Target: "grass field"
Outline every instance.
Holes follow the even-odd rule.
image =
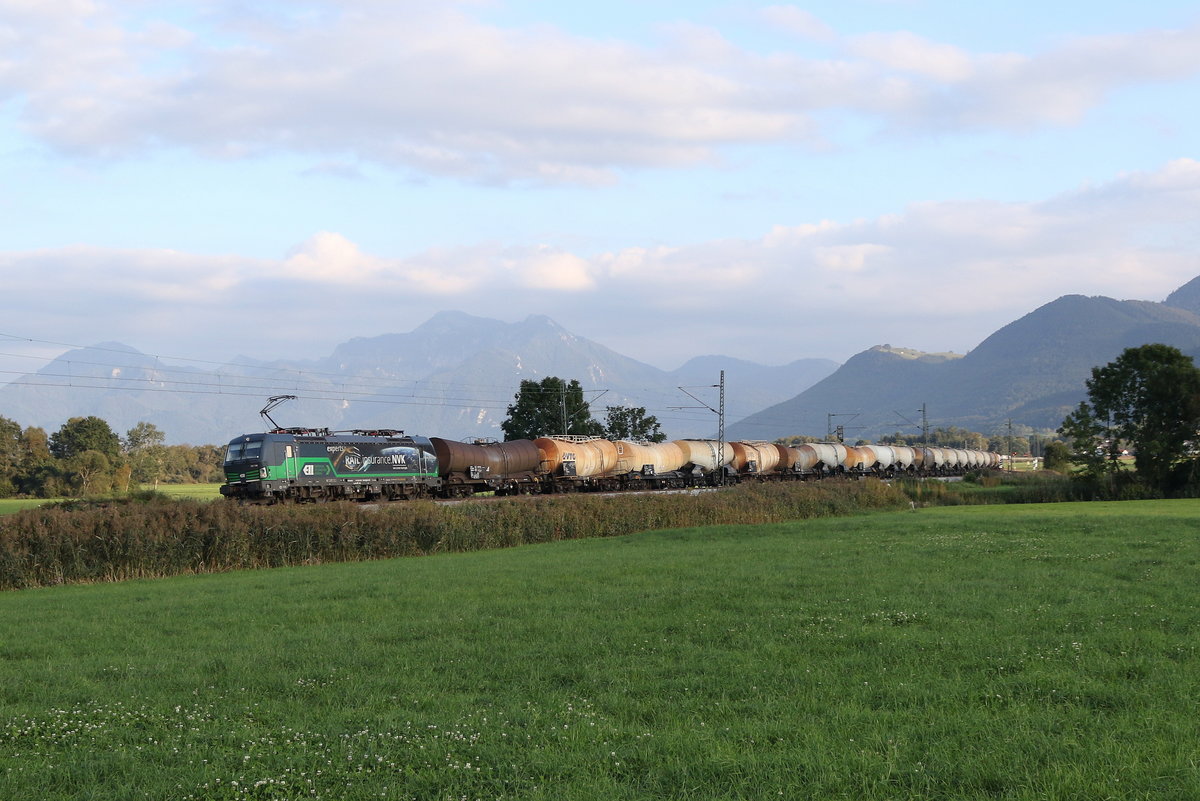
[[[209,484],[161,484],[156,488],[149,485],[142,486],[143,490],[153,489],[160,494],[174,498],[202,500],[213,500],[221,498],[219,490],[221,484],[217,483]],[[34,508],[50,503],[67,500],[63,498],[46,499],[30,498],[5,498],[0,500],[0,515],[11,514],[23,509]]]
[[[213,500],[221,498],[220,491],[221,483],[208,483],[204,484],[160,484],[156,487],[149,485],[143,485],[142,489],[147,490],[151,489],[169,497],[200,500]]]
[[[48,502],[47,500],[43,499],[13,498],[4,498],[0,500],[0,515],[12,514],[24,509],[36,508]]]
[[[0,798],[79,799],[370,799],[1200,799],[1199,501],[934,509],[751,527],[713,527],[421,558],[0,593]]]

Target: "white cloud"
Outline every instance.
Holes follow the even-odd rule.
[[[1200,162],[1182,158],[1153,171],[1123,174],[1108,182],[1032,203],[986,201],[921,203],[876,219],[777,226],[755,240],[724,239],[673,247],[632,246],[593,258],[553,247],[486,243],[396,257],[367,253],[342,234],[321,232],[279,260],[208,256],[167,250],[119,250],[82,246],[0,254],[6,296],[29,299],[6,310],[5,326],[19,334],[53,330],[57,341],[119,340],[149,352],[223,356],[256,348],[255,356],[281,356],[326,349],[350,336],[409,330],[440,308],[510,319],[547,312],[567,328],[640,356],[650,336],[657,351],[724,351],[763,362],[816,354],[838,358],[882,341],[964,351],[1005,323],[1062,294],[1075,293],[1158,300],[1199,273]],[[728,332],[712,342],[708,331]]]
[[[384,265],[381,260],[362,253],[358,246],[340,234],[329,232],[319,232],[284,261],[279,272],[282,279],[297,280],[315,283],[350,284],[361,285],[368,282],[382,271]]]
[[[832,28],[810,12],[793,5],[772,5],[764,8],[761,13],[764,19],[770,24],[787,31],[802,38],[822,42],[832,42],[838,37]]]
[[[537,289],[545,289],[577,292],[595,288],[595,282],[592,277],[589,262],[575,255],[543,247],[526,257],[513,263],[514,271],[520,276],[519,280],[522,286]]]
[[[870,34],[854,37],[848,43],[848,50],[857,57],[867,61],[877,63],[891,70],[923,76],[945,84],[958,83],[972,76],[976,69],[971,55],[963,49],[946,44],[933,42],[908,32]]]
[[[755,52],[736,46],[715,30],[679,25],[657,47],[579,36],[548,26],[502,27],[484,22],[473,3],[320,3],[273,6],[253,17],[242,3],[183,3],[191,17],[153,19],[155,4],[74,0],[70,14],[61,5],[0,1],[0,100],[16,100],[27,132],[59,150],[94,157],[118,156],[148,148],[181,147],[222,159],[285,151],[308,154],[315,164],[367,160],[401,169],[481,181],[601,184],[614,182],[622,169],[718,163],[728,145],[820,142],[814,115],[840,111],[918,130],[1014,129],[1074,123],[1115,89],[1135,83],[1179,80],[1200,73],[1200,27],[1070,39],[1040,53],[977,53],[905,32],[879,32],[842,39],[822,21],[796,6],[773,5],[761,12],[767,23],[841,50],[841,55],[819,59],[786,52]]]

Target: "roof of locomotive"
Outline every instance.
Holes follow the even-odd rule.
[[[334,431],[324,428],[289,428],[270,431],[244,434],[234,438],[231,442],[258,440],[266,442],[292,442],[298,440],[315,440],[349,442],[411,441],[428,441],[425,437],[407,435],[403,431],[389,429]]]

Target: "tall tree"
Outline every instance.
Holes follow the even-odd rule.
[[[11,419],[0,416],[0,497],[8,497],[16,491],[16,480],[21,464],[21,452],[20,443],[22,431],[20,425]]]
[[[1197,467],[1193,451],[1200,429],[1200,371],[1190,358],[1176,348],[1161,344],[1150,344],[1126,349],[1114,362],[1092,369],[1092,378],[1087,381],[1088,402],[1081,405],[1064,423],[1064,430],[1071,424],[1086,421],[1090,415],[1092,426],[1104,430],[1111,453],[1122,440],[1134,451],[1137,474],[1150,485],[1163,490],[1173,490],[1185,474]]]
[[[155,425],[146,421],[141,421],[127,431],[124,443],[126,453],[132,453],[145,448],[164,445],[165,439],[165,433]]]
[[[50,439],[50,451],[57,459],[68,459],[89,450],[97,451],[113,460],[120,456],[120,439],[112,430],[108,423],[102,419],[94,416],[70,418]]]
[[[154,424],[142,421],[138,423],[125,434],[124,447],[130,461],[130,474],[132,479],[140,484],[153,483],[156,487],[161,477],[166,454],[164,446],[165,434]]]
[[[64,466],[74,486],[85,496],[110,489],[112,482],[112,466],[104,453],[94,450],[88,450],[75,455],[64,461]]]
[[[606,417],[603,436],[611,440],[633,440],[655,442],[664,442],[666,438],[655,416],[647,416],[645,407],[611,406],[606,408]]]
[[[557,377],[550,376],[540,381],[522,380],[514,403],[507,408],[507,419],[501,424],[506,440],[529,439],[555,434],[598,436],[603,435],[603,428],[598,422],[592,419],[589,407],[583,396],[583,390],[578,381],[573,379],[568,383]]]

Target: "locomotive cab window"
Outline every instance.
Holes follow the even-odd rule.
[[[260,439],[247,442],[237,442],[231,443],[228,447],[225,462],[231,462],[249,459],[255,459],[260,457],[263,443]]]

